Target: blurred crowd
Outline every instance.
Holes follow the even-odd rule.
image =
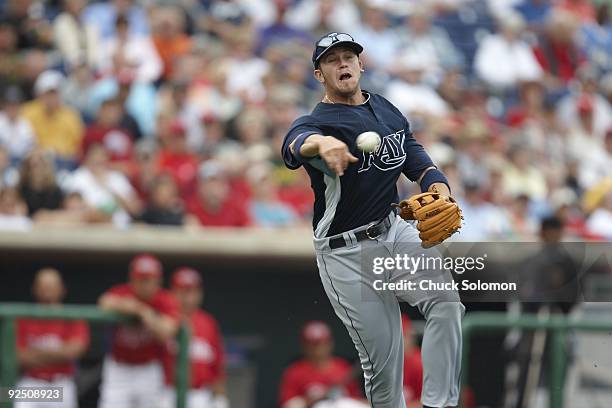
[[[34,224],[111,223],[122,228],[138,222],[159,225],[284,227],[310,224],[313,198],[305,171],[289,172],[280,159],[280,143],[293,120],[310,111],[322,96],[310,60],[314,40],[328,31],[346,31],[365,47],[363,88],[384,95],[409,118],[414,135],[448,177],[464,212],[465,222],[459,240],[535,240],[540,219],[554,214],[562,219],[570,239],[612,240],[612,27],[609,3],[604,0],[255,0],[0,0],[0,69],[2,108],[0,115],[0,228],[27,229]],[[412,194],[418,186],[401,183],[400,195]]]

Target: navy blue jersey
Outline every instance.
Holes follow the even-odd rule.
[[[411,134],[408,121],[394,105],[380,95],[371,94],[365,104],[357,105],[319,103],[310,114],[299,118],[293,123],[283,142],[282,153],[286,166],[294,170],[303,165],[311,178],[311,183],[315,196],[313,226],[316,237],[332,236],[367,224],[382,219],[392,210],[391,203],[398,203],[397,180],[403,172],[411,181],[416,181],[425,169],[434,165],[423,148]],[[346,143],[351,153],[358,158],[360,162],[349,164],[342,177],[323,172],[320,165],[321,158],[303,158],[290,152],[289,146],[298,136],[315,133],[334,137]],[[376,131],[381,137],[381,144],[374,153],[361,152],[356,145],[356,136],[367,131]]]

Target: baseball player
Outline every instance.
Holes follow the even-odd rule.
[[[139,255],[132,260],[129,267],[129,283],[113,286],[99,298],[99,305],[102,309],[134,316],[137,320],[134,324],[120,324],[114,329],[110,356],[105,359],[102,376],[101,393],[99,403],[99,408],[155,408],[159,406],[163,381],[161,361],[165,342],[174,337],[179,327],[179,307],[171,293],[161,288],[162,266],[158,259],[150,255]]]
[[[302,408],[313,407],[316,403],[326,400],[337,400],[342,397],[349,397],[356,400],[363,398],[355,379],[351,365],[342,358],[334,357],[332,353],[333,345],[333,340],[331,331],[325,322],[318,321],[312,321],[305,324],[301,333],[304,358],[293,363],[285,371],[281,380],[279,400],[281,408]],[[363,407],[356,403],[352,406]]]
[[[360,77],[365,68],[359,56],[364,48],[346,33],[331,33],[317,40],[313,54],[314,76],[324,87],[325,94],[310,115],[300,117],[292,125],[283,142],[282,155],[287,167],[294,170],[303,165],[310,177],[315,196],[313,226],[318,268],[325,291],[337,315],[345,325],[358,351],[365,379],[366,396],[373,408],[403,408],[402,381],[403,347],[399,300],[417,307],[427,320],[422,347],[424,375],[422,401],[425,407],[445,407],[458,405],[461,344],[461,321],[464,311],[457,292],[450,290],[420,290],[418,283],[425,279],[436,285],[451,283],[450,271],[441,269],[388,269],[381,275],[374,275],[371,265],[361,265],[364,252],[415,257],[440,257],[433,246],[447,238],[461,226],[461,216],[457,204],[451,197],[447,179],[435,166],[421,145],[412,136],[407,119],[382,96],[360,89]],[[396,214],[393,204],[399,202],[396,183],[402,173],[419,184],[424,193],[400,202],[400,215]],[[366,131],[379,133],[378,148],[368,153],[357,148],[356,137]],[[374,279],[385,283],[414,282],[417,290],[380,290],[375,288]],[[418,228],[404,221],[403,217],[418,219]]]
[[[199,308],[203,298],[202,282],[199,273],[191,268],[184,267],[176,270],[173,274],[171,280],[172,292],[180,305],[181,319],[190,326],[190,336],[189,359],[191,363],[191,388],[188,394],[187,403],[187,408],[228,408],[228,400],[225,394],[225,359],[222,336],[217,322],[214,317]],[[172,339],[167,343],[163,361],[166,387],[164,394],[164,402],[168,408],[175,407],[176,395],[174,388],[176,357],[178,350],[176,340]]]
[[[77,390],[74,381],[76,360],[84,354],[89,344],[89,327],[84,321],[35,319],[18,319],[16,323],[17,336],[16,334],[17,358],[24,373],[16,387],[63,387],[63,402],[15,402],[15,408],[74,408],[78,407]],[[33,288],[33,293],[37,303],[51,306],[60,304],[66,292],[60,273],[56,270],[51,268],[43,268],[36,273]]]

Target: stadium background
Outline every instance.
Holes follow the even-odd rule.
[[[445,0],[441,1],[347,0],[110,1],[106,2],[0,0],[0,72],[3,110],[0,119],[0,272],[0,301],[29,301],[31,280],[36,269],[49,264],[61,270],[68,287],[67,303],[93,303],[107,287],[125,280],[129,257],[144,250],[159,253],[167,275],[175,266],[190,265],[202,271],[206,293],[205,308],[218,318],[236,367],[247,366],[255,370],[255,407],[273,407],[282,368],[299,354],[299,327],[310,318],[323,319],[333,326],[338,354],[355,359],[350,339],[334,317],[320,287],[314,261],[307,255],[312,198],[305,173],[284,170],[278,147],[290,122],[320,101],[321,91],[311,77],[310,55],[315,38],[328,31],[347,31],[366,47],[364,88],[387,95],[410,119],[415,135],[449,177],[465,214],[465,228],[457,239],[468,241],[537,241],[540,220],[555,215],[565,226],[564,240],[612,241],[612,30],[606,1],[566,0]],[[476,358],[472,360],[472,385],[479,404],[497,404],[502,386],[501,335],[477,340],[479,353],[498,356],[499,364]],[[93,164],[86,160],[89,146],[100,142],[111,160],[96,164],[101,173],[117,172],[121,201],[100,193],[83,175]],[[49,127],[36,113],[54,89],[61,95],[62,126]],[[105,348],[105,331],[99,329],[83,364],[94,372]],[[203,243],[201,252],[186,240],[161,240],[172,232],[191,237],[224,237],[220,244]],[[469,310],[506,309],[504,304],[469,304]],[[71,6],[84,24],[76,29],[69,23]],[[515,48],[505,49],[500,31],[513,38]],[[18,110],[21,125],[11,125],[6,118]],[[96,398],[94,385],[84,397],[89,404]],[[415,192],[414,186],[400,185],[401,195]],[[134,244],[135,230],[143,245]],[[209,210],[221,202],[219,213]]]

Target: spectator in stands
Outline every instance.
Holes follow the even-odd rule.
[[[123,15],[118,15],[115,23],[116,31],[115,36],[104,40],[99,50],[100,56],[100,64],[99,68],[102,73],[108,75],[121,70],[117,68],[122,68],[132,73],[135,80],[139,82],[152,83],[156,81],[160,76],[162,72],[162,62],[150,37],[141,34],[137,35],[133,34],[129,28],[129,21],[127,17]]]
[[[582,48],[591,63],[600,71],[604,73],[612,73],[612,27],[610,19],[610,4],[601,3],[597,9],[596,21],[582,25],[580,29],[580,35]]]
[[[462,180],[471,182],[486,188],[489,184],[489,170],[487,164],[482,159],[485,154],[486,146],[491,142],[491,135],[485,124],[481,121],[477,120],[470,120],[459,131],[458,137],[457,167]]]
[[[415,337],[412,328],[412,322],[408,315],[402,313],[401,317],[402,322],[404,349],[403,380],[403,385],[404,395],[406,402],[406,408],[421,408],[420,402],[422,389],[423,375],[423,370],[420,347],[415,344]]]
[[[567,95],[559,101],[557,109],[557,120],[564,126],[571,129],[580,126],[581,113],[579,111],[581,106],[587,106],[580,103],[588,100],[592,110],[593,130],[597,138],[602,138],[605,133],[612,124],[612,106],[606,98],[600,94],[597,72],[591,64],[584,64],[576,71],[577,86]]]
[[[8,150],[4,145],[0,145],[0,189],[4,187],[13,187],[18,183],[19,179],[19,173],[15,167],[11,166],[11,162]]]
[[[514,239],[520,241],[530,241],[537,235],[537,220],[529,213],[530,201],[530,197],[526,194],[520,193],[513,197],[508,207],[508,212],[511,229],[511,233]]]
[[[317,38],[333,31],[342,32],[350,32],[361,23],[358,6],[351,0],[312,0],[298,2],[288,11],[286,21],[288,21],[289,25],[307,31]]]
[[[40,149],[35,149],[25,158],[21,165],[18,188],[20,194],[27,206],[28,214],[31,218],[40,210],[44,209],[49,210],[54,210],[59,209],[64,199],[64,195],[57,183],[54,163],[50,154]]]
[[[446,31],[443,29],[432,25],[431,19],[433,10],[425,4],[420,8],[415,9],[405,20],[404,25],[397,28],[396,33],[398,45],[398,54],[408,59],[415,58],[422,62],[426,68],[423,74],[427,79],[439,82],[441,76],[444,71],[454,69],[459,69],[464,66],[465,62],[463,56],[452,43]]]
[[[19,164],[32,148],[35,140],[33,131],[31,126],[23,117],[20,112],[20,107],[24,100],[23,92],[16,86],[10,86],[5,89],[2,100],[2,111],[0,111],[0,145],[7,149],[10,159],[11,164],[15,166]]]
[[[82,143],[81,153],[87,152],[89,148],[92,144],[100,144],[105,148],[113,169],[121,172],[127,175],[131,174],[131,170],[133,157],[133,148],[134,136],[125,128],[121,125],[122,113],[121,101],[117,98],[110,98],[102,103],[97,113],[95,121],[87,127]]]
[[[17,82],[20,76],[21,62],[21,57],[18,48],[18,42],[16,30],[9,22],[4,21],[0,21],[0,76],[7,82]]]
[[[133,188],[125,175],[110,168],[108,155],[104,147],[98,144],[91,144],[85,155],[82,165],[73,173],[66,180],[63,184],[63,188],[67,193],[78,192],[89,206],[94,208],[103,215],[110,217],[116,226],[126,226],[132,217],[140,214],[141,204]]]
[[[302,407],[314,406],[318,401],[332,400],[342,396],[355,400],[363,399],[356,380],[357,375],[352,373],[353,369],[349,363],[341,358],[333,356],[333,340],[331,331],[328,325],[321,321],[310,321],[305,324],[301,334],[303,357],[286,368],[283,374],[279,390],[279,401],[281,408]],[[363,407],[358,401],[345,401],[347,407]]]
[[[192,268],[182,267],[173,272],[171,280],[171,289],[180,306],[181,320],[190,327],[189,361],[191,366],[190,375],[191,385],[187,397],[187,408],[228,408],[229,402],[226,396],[225,387],[226,380],[225,371],[225,355],[222,335],[217,321],[212,315],[200,309],[204,294],[200,273]],[[175,406],[176,398],[175,387],[175,369],[178,346],[176,339],[171,339],[166,345],[163,363],[166,387],[164,391],[164,407],[170,408]]]
[[[68,226],[69,225],[81,226],[87,224],[101,224],[110,222],[110,218],[106,215],[87,205],[79,192],[72,192],[65,195],[61,207],[53,210],[41,209],[33,216],[33,221],[38,225]]]
[[[599,156],[604,150],[604,145],[596,133],[595,129],[594,110],[595,105],[594,100],[590,95],[585,94],[580,97],[577,102],[578,122],[569,129],[566,140],[566,148],[569,155],[580,163],[594,159]]]
[[[514,5],[515,10],[519,12],[530,26],[536,30],[545,24],[544,23],[553,7],[552,0],[523,0]]]
[[[586,189],[593,187],[598,183],[608,177],[612,176],[612,126],[606,134],[604,141],[604,149],[599,149],[595,151],[593,156],[590,157],[586,160],[580,161],[579,166],[579,182],[582,187]]]
[[[510,159],[503,171],[502,183],[504,192],[509,196],[514,197],[524,194],[531,198],[536,200],[545,199],[547,194],[547,187],[545,179],[540,169],[533,164],[533,153],[525,147],[516,145],[512,147],[508,154]]]
[[[595,21],[596,11],[594,4],[591,0],[559,0],[555,6],[560,9],[568,12],[574,15],[578,19],[582,22],[587,23],[591,23]]]
[[[191,88],[189,82],[184,79],[178,79],[170,82],[159,93],[160,99],[159,103],[160,111],[177,118],[186,128],[186,139],[189,149],[193,152],[201,152],[206,142],[205,138],[206,134],[203,119],[202,109],[190,98],[190,92]]]
[[[153,25],[153,42],[163,65],[162,77],[165,81],[171,79],[173,70],[173,66],[177,60],[185,55],[190,51],[192,44],[192,39],[185,32],[185,16],[181,9],[171,6],[155,8],[155,13],[152,17]]]
[[[162,173],[153,180],[152,188],[148,203],[138,218],[142,222],[153,225],[172,225],[177,226],[184,225],[186,221],[186,217],[182,201],[179,195],[177,186],[173,176],[167,173]],[[194,220],[196,224],[198,220]]]
[[[75,320],[20,318],[16,323],[16,335],[17,357],[22,370],[22,376],[16,385],[18,387],[60,387],[62,391],[62,401],[57,403],[41,402],[15,402],[15,408],[43,407],[51,405],[58,408],[78,408],[78,394],[75,382],[76,362],[88,349],[90,340],[89,327],[85,321]],[[66,294],[66,289],[59,271],[52,268],[44,268],[37,271],[34,280],[32,291],[37,304],[52,308],[59,306]]]
[[[535,55],[542,68],[545,72],[547,85],[553,87],[561,87],[566,85],[570,80],[574,78],[575,73],[580,64],[584,62],[584,58],[575,41],[576,25],[575,18],[567,12],[562,10],[554,10],[550,14],[547,20],[545,30],[543,34],[539,36],[538,43],[534,50]]]
[[[461,233],[457,238],[462,241],[469,242],[478,242],[502,238],[508,236],[510,229],[510,222],[507,213],[502,209],[492,204],[485,201],[483,187],[477,183],[464,183],[464,198],[461,202],[461,206],[464,222],[462,226]]]
[[[198,172],[198,181],[197,194],[189,200],[187,206],[188,212],[196,217],[202,226],[211,226],[242,227],[249,226],[251,222],[248,214],[247,203],[235,199],[230,193],[231,191],[229,183],[223,169],[218,162],[208,161],[201,165]]]
[[[93,71],[86,64],[77,64],[71,68],[69,75],[66,79],[61,91],[61,95],[66,104],[79,111],[83,119],[86,123],[90,123],[94,119],[96,111],[92,110],[91,103],[93,87],[95,83],[95,79]]]
[[[299,218],[295,211],[287,204],[279,200],[278,195],[278,185],[272,177],[271,166],[267,163],[261,163],[250,168],[247,175],[250,185],[252,193],[252,197],[249,204],[250,217],[255,225],[263,227],[288,227],[297,225]]]
[[[498,33],[491,35],[481,42],[475,57],[474,65],[477,75],[491,87],[500,90],[512,90],[520,81],[531,81],[538,80],[542,75],[542,70],[527,43],[520,38],[525,28],[525,23],[521,15],[515,12],[511,12],[498,18]]]
[[[239,115],[236,119],[236,124],[239,141],[246,147],[261,143],[265,141],[268,131],[268,117],[264,110],[254,107],[246,107]]]
[[[84,65],[90,69],[97,68],[99,61],[98,62],[99,37],[96,28],[92,22],[83,22],[80,16],[88,1],[83,0],[62,0],[63,12],[58,15],[53,22],[53,34],[55,46],[59,51],[68,68],[72,69],[77,66]]]
[[[608,241],[612,241],[612,188],[608,188],[607,192],[603,192],[603,196],[593,212],[590,215],[587,220],[587,229],[592,233]]]
[[[37,143],[40,147],[51,150],[55,155],[55,159],[58,169],[66,169],[71,170],[76,166],[83,130],[83,125],[78,112],[64,104],[61,99],[59,92],[64,82],[64,76],[57,71],[48,70],[39,75],[34,85],[36,99],[23,105],[22,113],[24,118],[29,122],[35,133]]]
[[[264,55],[268,47],[274,45],[285,44],[296,45],[306,47],[310,47],[312,42],[312,38],[310,34],[304,31],[287,24],[285,20],[285,17],[289,7],[289,0],[272,0],[276,9],[276,16],[274,22],[260,31],[258,41],[256,48],[256,55]]]
[[[405,54],[393,65],[397,75],[397,79],[390,82],[385,93],[386,97],[405,115],[410,117],[414,114],[418,114],[427,115],[433,117],[444,117],[448,112],[448,108],[445,102],[435,90],[424,82],[423,76],[427,69],[427,62],[416,55]]]
[[[189,150],[186,138],[186,129],[183,123],[179,119],[175,119],[160,125],[160,138],[163,145],[158,155],[158,172],[167,172],[173,176],[181,197],[186,199],[195,194],[197,180],[198,165],[199,165],[197,157]]]
[[[396,56],[397,44],[397,39],[395,34],[391,28],[389,20],[382,5],[379,1],[373,0],[367,0],[362,9],[362,23],[351,31],[357,42],[363,45],[364,49],[369,51],[361,57],[366,67],[371,69],[385,72],[391,68]]]
[[[159,260],[151,255],[138,255],[130,262],[128,283],[113,286],[100,297],[98,304],[102,310],[117,312],[135,318],[136,322],[117,325],[113,333],[111,350],[104,363],[98,408],[111,408],[132,406],[137,407],[154,407],[159,403],[163,382],[161,361],[163,357],[163,345],[176,335],[180,322],[180,313],[178,304],[170,292],[162,288],[162,266]]]
[[[3,1],[3,20],[12,26],[17,34],[18,44],[18,48],[22,49],[29,48],[34,48],[42,50],[49,50],[52,46],[52,28],[44,13],[45,8],[43,3],[36,3],[31,1],[15,0]]]
[[[148,18],[143,8],[134,0],[113,0],[106,2],[100,2],[91,4],[83,11],[83,22],[94,24],[103,40],[107,40],[116,34],[116,23],[118,16],[126,16],[129,23],[130,34],[137,35],[149,35],[149,25]]]
[[[18,190],[14,187],[6,187],[0,188],[0,230],[27,230],[31,227],[31,222],[27,215],[27,207],[26,205],[20,196]]]

